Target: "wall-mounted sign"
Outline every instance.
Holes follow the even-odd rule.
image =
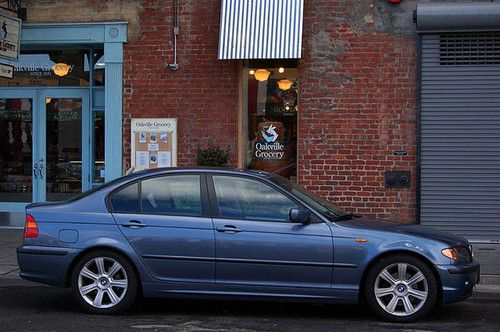
[[[0,77],[3,77],[11,79],[13,78],[14,68],[13,66],[8,65],[4,64],[0,64]]]
[[[136,118],[131,120],[131,166],[136,170],[164,167],[173,167],[177,166],[177,120],[169,118],[158,119],[152,118],[146,119]]]
[[[21,30],[21,20],[15,17],[9,16],[0,12],[0,56],[12,60],[17,60],[19,55],[20,40]]]

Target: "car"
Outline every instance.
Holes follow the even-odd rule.
[[[151,297],[243,299],[357,304],[366,303],[375,314],[388,321],[403,322],[424,318],[435,306],[463,300],[470,296],[479,278],[479,264],[474,260],[471,245],[466,239],[423,226],[381,221],[343,212],[327,201],[314,195],[283,177],[268,172],[203,168],[166,168],[137,172],[109,182],[64,202],[33,203],[26,207],[26,220],[23,244],[17,250],[21,278],[54,286],[71,287],[76,301],[88,312],[100,314],[115,314],[128,310],[138,296]]]

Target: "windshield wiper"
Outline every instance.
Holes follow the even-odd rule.
[[[362,216],[352,213],[347,213],[345,214],[344,214],[334,218],[333,220],[334,222],[346,220],[350,220],[354,218],[359,218]]]

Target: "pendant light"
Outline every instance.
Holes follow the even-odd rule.
[[[266,81],[269,77],[271,73],[271,72],[265,69],[259,69],[254,72],[254,77],[259,81]]]

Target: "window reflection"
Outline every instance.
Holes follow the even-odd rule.
[[[32,99],[24,98],[8,98],[4,99],[0,99],[0,201],[9,202],[31,202],[32,196]]]

